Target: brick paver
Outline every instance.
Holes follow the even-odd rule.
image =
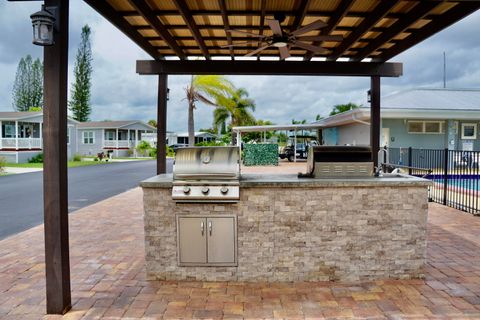
[[[246,318],[325,319],[363,318],[374,319],[480,319],[480,236],[480,218],[435,204],[430,205],[429,216],[428,261],[425,280],[411,280],[407,281],[391,280],[355,283],[320,282],[310,283],[259,283],[165,282],[145,280],[141,189],[135,189],[78,211],[70,216],[71,264],[73,309],[64,316],[44,316],[45,308],[43,246],[43,227],[39,226],[6,239],[0,242],[0,319],[7,319],[116,319],[120,318],[133,319],[137,318],[156,319],[160,318],[237,319]]]

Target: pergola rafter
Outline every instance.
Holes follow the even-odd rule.
[[[349,0],[342,0],[338,6],[334,13],[330,18],[326,27],[321,30],[321,34],[325,35],[329,35],[337,26],[350,9],[354,2]],[[308,52],[304,60],[310,60],[314,56],[314,52]],[[321,46],[324,41],[317,41],[313,42],[313,46]]]
[[[232,45],[232,38],[231,34],[226,30],[230,30],[230,26],[228,18],[227,8],[226,7],[225,0],[218,0],[219,5],[220,7],[222,18],[224,24],[224,28],[227,39],[228,45]],[[234,56],[233,49],[232,47],[229,47],[230,55],[231,59],[234,60]]]
[[[163,24],[152,11],[148,4],[147,4],[145,0],[128,0],[131,5],[136,8],[141,15],[152,27],[163,39],[170,47],[180,59],[187,59],[185,54],[171,35],[167,29]]]
[[[200,32],[187,5],[184,0],[173,0],[178,9],[187,25],[206,59],[210,59],[210,55]]]
[[[336,47],[332,54],[327,57],[327,61],[335,61],[347,51],[354,43],[359,41],[362,36],[374,27],[375,24],[388,14],[388,12],[400,1],[394,0],[389,1],[385,1],[379,2],[375,8],[370,14],[369,16],[364,18],[360,25],[353,31],[349,35],[338,47]]]
[[[438,5],[443,2],[441,1],[437,2],[421,2],[417,4],[414,8],[412,8],[408,17],[404,19],[398,20],[392,25],[384,32],[376,38],[368,45],[358,52],[355,56],[350,59],[353,61],[360,61],[365,58],[371,53],[375,51],[393,38],[405,30],[410,26],[425,16]]]

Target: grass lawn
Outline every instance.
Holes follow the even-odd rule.
[[[103,162],[95,161],[69,161],[68,163],[68,167],[74,167],[89,166],[93,165],[106,164],[110,162],[101,161]],[[26,163],[18,164],[12,163],[8,163],[4,165],[7,167],[28,168],[43,168],[43,163]]]

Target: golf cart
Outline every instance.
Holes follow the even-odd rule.
[[[316,137],[312,136],[305,135],[303,136],[297,135],[296,154],[296,159],[307,159],[309,146],[319,145],[317,141],[316,142]],[[295,137],[290,137],[286,147],[281,147],[279,151],[279,155],[280,159],[288,159],[289,162],[293,162],[295,158],[294,151],[294,141]]]

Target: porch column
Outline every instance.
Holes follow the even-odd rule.
[[[117,153],[118,155],[119,141],[119,131],[117,127],[116,132],[116,143]]]
[[[2,125],[2,121],[0,121],[0,150],[2,149],[3,145],[3,140]]]
[[[167,100],[168,74],[160,74],[158,80],[158,90],[157,113],[157,174],[161,174],[166,173],[166,142],[167,112]]]
[[[68,218],[67,145],[66,137],[67,133],[67,82],[69,0],[45,0],[45,7],[57,7],[57,17],[54,30],[55,36],[55,45],[44,47],[44,143],[44,169],[43,173],[44,199],[45,264],[46,274],[46,300],[47,314],[65,314],[71,307],[71,297],[69,251]]]
[[[15,149],[18,150],[18,121],[15,121]]]
[[[298,161],[297,160],[296,152],[297,148],[297,129],[295,129],[294,132],[294,151],[293,149],[294,155],[294,162]]]
[[[43,149],[43,123],[40,123],[39,137],[40,139],[40,148]]]
[[[130,129],[127,129],[127,140],[128,148],[130,148]]]
[[[101,144],[102,149],[102,151],[105,146],[105,129],[102,129],[102,146]]]
[[[380,127],[381,123],[380,108],[380,76],[372,76],[371,79],[370,97],[371,109],[370,144],[371,146],[374,166],[378,166],[379,163],[378,154],[380,147]]]
[[[241,147],[241,135],[240,131],[237,131],[237,140],[236,138],[237,142],[237,146],[240,147]]]

